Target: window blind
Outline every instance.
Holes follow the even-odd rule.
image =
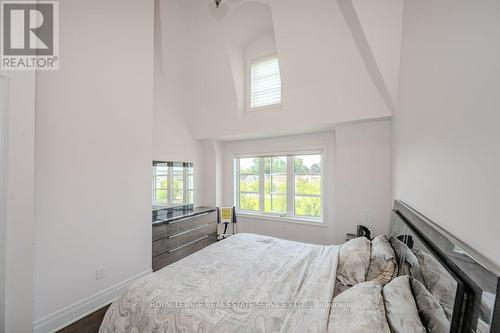
[[[281,81],[280,77],[279,64],[277,56],[273,56],[260,60],[258,60],[252,64],[251,73],[251,108],[255,108],[277,104],[281,103]]]

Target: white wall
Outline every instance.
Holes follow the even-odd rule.
[[[198,189],[198,197],[196,200],[197,204],[211,207],[220,206],[222,198],[221,190],[222,186],[221,153],[221,143],[214,140],[205,140],[200,142],[201,152],[199,159],[199,168],[201,176],[195,185]]]
[[[336,133],[337,150],[336,155],[336,200],[335,205],[337,222],[339,226],[339,233],[344,234],[352,231],[354,225],[362,224],[370,227],[374,236],[388,232],[392,203],[392,188],[391,155],[392,143],[390,121],[378,121],[376,122],[355,124],[338,127]]]
[[[110,301],[123,283],[151,269],[151,176],[153,109],[153,1],[116,0],[102,1],[65,0],[60,2],[60,71],[38,73],[36,108],[36,209],[34,303],[35,330],[42,332],[53,329]],[[103,265],[108,267],[108,277],[103,280],[96,280],[96,268]]]
[[[394,120],[394,195],[419,211],[457,237],[493,260],[500,265],[500,253],[498,213],[498,204],[500,196],[500,156],[499,152],[500,132],[497,127],[500,122],[500,62],[500,2],[493,0],[468,1],[464,0],[405,0],[401,69],[400,104]]]
[[[35,72],[0,72],[0,76],[8,78],[7,142],[6,183],[5,240],[5,332],[20,333],[29,332],[32,328],[33,308],[32,304],[33,294],[33,240],[34,218],[34,178],[35,156],[34,130],[35,124]]]
[[[333,132],[328,132],[273,138],[227,142],[223,142],[223,205],[233,205],[234,191],[233,159],[235,154],[248,153],[255,153],[316,148],[325,148],[325,209],[325,224],[321,226],[292,223],[243,217],[239,217],[238,231],[256,233],[298,241],[322,244],[338,244],[344,242],[346,233],[355,231],[356,224],[371,224],[375,233],[386,233],[389,223],[391,204],[391,161],[390,124],[388,120],[375,122],[340,126]]]
[[[207,205],[212,198],[205,199],[204,184],[202,161],[203,152],[201,143],[194,139],[188,127],[189,120],[186,116],[185,104],[182,99],[184,93],[186,76],[184,70],[188,60],[185,56],[186,46],[183,32],[187,29],[188,19],[180,1],[156,1],[155,22],[154,86],[154,111],[153,134],[153,160],[194,162],[194,178],[195,186],[194,201],[195,205]]]
[[[184,77],[182,68],[187,65],[184,56],[186,46],[184,45],[183,32],[186,28],[185,13],[179,1],[156,1],[154,72],[154,111],[153,134],[153,149],[154,157],[160,159],[186,161],[191,160],[197,157],[197,144],[187,128],[187,119],[185,118],[182,98]]]

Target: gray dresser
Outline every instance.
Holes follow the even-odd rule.
[[[154,272],[193,253],[211,244],[216,242],[217,222],[216,212],[215,208],[205,207],[196,207],[196,208],[167,215],[157,214],[153,214],[152,241],[152,266]]]

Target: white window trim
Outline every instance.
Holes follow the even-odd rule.
[[[281,216],[271,215],[267,213],[266,214],[262,214],[255,212],[237,210],[237,215],[244,218],[254,219],[275,222],[291,223],[296,224],[312,226],[321,227],[328,227],[325,219],[324,223],[317,220],[313,220],[306,218],[302,218],[285,216]]]
[[[268,52],[262,55],[257,56],[247,59],[246,71],[245,86],[245,108],[246,112],[266,111],[275,110],[282,110],[283,94],[283,81],[281,77],[281,67],[280,69],[281,91],[281,102],[270,105],[267,105],[259,107],[251,107],[251,98],[252,76],[252,64],[258,61],[263,60],[270,58],[278,57],[276,50],[271,52]],[[279,63],[279,57],[278,60]]]
[[[238,214],[244,217],[252,217],[266,220],[296,223],[304,225],[319,225],[326,226],[327,222],[325,204],[327,201],[326,191],[325,187],[327,183],[326,175],[327,161],[326,147],[317,148],[264,153],[252,153],[236,154],[233,156],[234,180],[234,205]],[[260,159],[259,166],[259,211],[253,211],[240,209],[240,193],[239,188],[240,178],[239,167],[238,163],[240,158],[272,157],[273,156],[287,156],[287,214],[274,213],[272,212],[264,212],[264,202],[265,198],[264,193],[264,177],[263,159]],[[294,201],[295,197],[295,176],[293,158],[298,155],[307,155],[309,154],[321,154],[321,191],[320,195],[321,205],[321,210],[319,218],[297,215],[295,215],[295,205]],[[292,193],[288,192],[288,189],[292,189]]]

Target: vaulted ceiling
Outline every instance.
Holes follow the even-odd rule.
[[[395,0],[317,0],[313,1],[291,0],[228,0],[217,10],[211,0],[160,0],[160,18],[161,47],[156,52],[163,60],[163,85],[159,90],[168,102],[164,111],[182,115],[196,139],[212,138],[223,139],[300,133],[330,129],[341,123],[362,121],[391,117],[397,102],[403,2]],[[240,52],[234,52],[235,44],[242,48],[253,40],[271,29],[279,58],[282,81],[282,108],[278,110],[251,112],[244,112],[244,72],[239,74],[234,69],[245,64]]]

